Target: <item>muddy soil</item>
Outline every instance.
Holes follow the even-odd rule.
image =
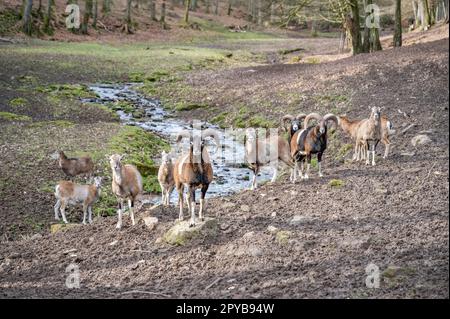
[[[449,211],[448,62],[448,39],[320,64],[274,65],[194,74],[190,78],[198,93],[198,101],[208,94],[216,104],[233,112],[234,102],[247,103],[268,118],[277,119],[286,112],[329,111],[332,106],[352,117],[366,117],[370,106],[381,106],[394,123],[397,133],[392,139],[393,149],[390,157],[384,160],[379,157],[376,167],[347,161],[351,153],[340,156],[339,151],[350,140],[338,131],[331,140],[325,158],[323,179],[313,169],[310,180],[291,184],[286,173],[278,182],[261,186],[257,191],[245,191],[232,196],[210,199],[207,203],[207,215],[219,220],[219,233],[213,238],[195,240],[183,246],[170,246],[159,240],[173,224],[178,212],[175,207],[157,209],[147,212],[159,219],[158,225],[150,232],[142,222],[132,228],[125,216],[125,228],[120,231],[115,230],[116,217],[96,219],[91,226],[77,226],[60,233],[39,235],[12,242],[2,242],[0,248],[0,298],[60,297],[95,298],[353,298],[449,298]],[[328,91],[351,95],[349,102],[337,105],[314,103],[318,95]],[[73,262],[79,265],[82,286],[78,289],[66,289],[66,267]],[[283,100],[275,92],[300,91],[305,97],[300,106],[285,109]],[[367,269],[368,265],[379,270],[380,288],[367,288]],[[429,144],[413,147],[409,141],[418,134],[427,134],[431,140]],[[212,115],[206,110],[184,113],[189,118],[207,118]],[[272,102],[274,107],[252,105],[251,100],[262,97]],[[332,179],[340,180],[341,186],[333,186]],[[149,207],[144,206],[138,214],[142,216]]]

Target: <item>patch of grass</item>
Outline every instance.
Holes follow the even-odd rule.
[[[336,158],[341,158],[347,156],[348,153],[353,149],[353,145],[351,144],[345,144],[341,146],[336,155]]]
[[[281,55],[286,55],[292,53],[293,53],[304,50],[303,48],[295,48],[291,49],[282,49],[277,52]]]
[[[11,100],[10,99],[9,105],[13,107],[21,107],[27,105],[28,101],[24,98],[20,97],[16,98],[15,98]]]
[[[251,127],[271,128],[275,127],[275,125],[274,121],[270,120],[268,120],[265,118],[259,115],[256,115],[248,120],[247,124]]]
[[[290,231],[286,231],[282,230],[277,232],[275,238],[278,243],[282,245],[284,245],[288,243],[289,239],[291,236],[292,235]]]
[[[211,119],[211,123],[219,125],[219,127],[224,128],[225,126],[225,121],[228,115],[228,112],[223,112],[219,114]]]
[[[6,112],[0,112],[0,119],[6,120],[8,121],[27,122],[31,121],[31,119],[29,116],[23,115],[19,115],[14,113]]]
[[[320,63],[320,59],[316,57],[309,57],[305,59],[306,62],[312,64],[318,64]]]
[[[86,85],[76,84],[64,84],[62,85],[56,84],[52,85],[45,87],[40,87],[36,89],[40,92],[47,93],[54,96],[69,98],[92,98],[96,97],[96,94],[89,90],[89,89]]]
[[[314,168],[318,168],[318,162],[317,158],[312,158],[311,161],[311,166]]]
[[[135,165],[143,177],[144,190],[147,192],[158,192],[160,191],[156,176],[157,174],[158,167],[152,159],[163,150],[169,151],[170,147],[169,144],[159,137],[138,127],[130,126],[124,126],[119,133],[111,140],[108,153],[127,154],[123,162]]]
[[[329,181],[328,185],[331,187],[339,187],[337,188],[344,186],[345,184],[343,180],[337,179],[333,179]]]
[[[45,226],[45,223],[34,220],[32,217],[28,216],[24,219],[24,223],[31,227],[35,232],[39,232],[43,230]]]
[[[210,106],[206,104],[194,103],[186,103],[180,102],[176,104],[174,108],[177,111],[188,111],[203,108],[207,108]]]
[[[113,103],[108,103],[107,106],[111,108],[114,111],[118,111],[120,110],[126,113],[132,113],[135,109],[135,107],[131,102],[127,101],[117,101]]]
[[[120,118],[116,111],[109,107],[108,107],[105,105],[97,103],[89,103],[89,105],[96,107],[102,110],[107,113],[109,113],[114,120],[119,120]]]
[[[294,56],[288,61],[291,63],[298,63],[302,61],[302,56],[300,55],[296,55],[298,56]]]

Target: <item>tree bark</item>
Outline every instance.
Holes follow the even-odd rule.
[[[217,15],[219,14],[219,0],[215,0],[215,7],[214,14]]]
[[[187,24],[189,23],[189,13],[191,4],[191,0],[185,0],[185,10],[184,23]]]
[[[83,21],[81,29],[81,33],[83,34],[87,34],[88,32],[88,23],[90,18],[92,14],[92,10],[93,0],[85,0],[85,6],[84,10]]]
[[[111,0],[103,0],[102,7],[102,12],[103,14],[107,14],[111,12]]]
[[[92,6],[93,12],[93,20],[92,24],[93,28],[97,28],[98,12],[98,0],[93,0],[93,8]]]
[[[395,15],[395,26],[394,37],[393,41],[394,47],[398,47],[402,46],[402,34],[401,15],[401,0],[396,0]]]
[[[228,3],[227,15],[230,16],[232,11],[232,0],[229,0]]]
[[[33,0],[25,0],[23,11],[22,26],[23,32],[28,35],[31,35],[33,30],[32,23],[31,11],[32,11]]]
[[[166,29],[167,26],[166,25],[165,19],[166,15],[166,5],[165,1],[164,1],[161,6],[161,15],[160,22],[162,26],[163,29]]]
[[[149,7],[150,13],[150,17],[152,21],[157,21],[156,14],[156,5],[155,0],[149,0]]]
[[[428,0],[421,0],[422,4],[422,29],[427,30],[431,26],[431,22],[429,12]]]
[[[51,23],[52,9],[53,1],[55,0],[48,0],[47,3],[47,8],[46,13],[44,19],[44,32],[48,34],[52,33],[52,29],[50,25]]]
[[[363,52],[362,47],[361,35],[360,30],[359,9],[357,0],[350,0],[351,8],[351,16],[347,15],[346,20],[346,28],[349,32],[351,36],[352,46],[352,51],[353,55],[359,54]]]

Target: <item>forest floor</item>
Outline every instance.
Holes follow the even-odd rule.
[[[93,43],[62,44],[38,41],[27,44],[0,45],[0,190],[1,196],[0,297],[152,298],[156,297],[207,298],[267,298],[448,298],[449,249],[448,242],[449,149],[448,120],[448,26],[442,26],[436,40],[417,43],[368,55],[332,57],[338,40],[334,38],[272,40],[255,39],[246,41],[234,40],[218,44],[134,44],[101,46]],[[338,130],[331,137],[324,164],[325,177],[319,178],[314,170],[310,180],[291,184],[286,173],[277,182],[265,184],[258,189],[207,201],[207,216],[217,218],[219,226],[216,236],[192,241],[183,246],[170,246],[160,239],[178,216],[176,207],[152,209],[145,206],[137,214],[141,216],[149,213],[159,219],[157,227],[151,231],[141,222],[132,228],[126,216],[122,231],[115,230],[116,217],[97,217],[91,226],[76,226],[51,235],[48,230],[53,214],[53,185],[62,176],[51,157],[56,149],[65,148],[73,154],[92,153],[100,163],[111,150],[110,141],[124,129],[108,109],[80,104],[78,97],[89,93],[73,84],[146,79],[144,90],[164,100],[169,108],[186,102],[205,106],[176,114],[185,119],[207,119],[223,126],[245,126],[252,123],[276,124],[285,113],[311,112],[345,114],[357,118],[367,117],[369,106],[381,106],[396,128],[391,156],[384,161],[379,155],[376,167],[349,162],[351,141]],[[66,289],[66,266],[74,262],[80,267],[81,285],[80,289]],[[366,266],[375,264],[381,271],[380,289],[366,288]],[[430,144],[413,147],[410,140],[419,133],[429,135]],[[286,54],[279,50],[300,48],[308,50]],[[77,221],[80,216],[72,213],[70,218]],[[147,78],[163,74],[154,81]],[[55,84],[72,86],[54,88]],[[425,35],[416,33],[416,39]]]

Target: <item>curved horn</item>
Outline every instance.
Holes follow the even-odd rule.
[[[326,114],[323,118],[324,123],[325,122],[330,121],[330,120],[335,122],[337,128],[338,125],[339,127],[339,118],[335,115],[331,113],[328,114]]]
[[[304,129],[308,128],[308,124],[311,119],[317,119],[315,120],[320,121],[322,120],[322,116],[320,114],[316,113],[310,113],[305,117],[304,124]]]
[[[185,129],[185,130],[180,131],[177,135],[176,143],[179,143],[182,139],[183,138],[189,138],[191,137],[191,133],[190,131]]]
[[[295,118],[300,121],[301,121],[306,118],[307,115],[305,113],[302,113],[298,114]]]
[[[220,138],[216,130],[212,129],[205,129],[207,130],[203,130],[201,135],[203,139],[208,136],[213,138],[217,146],[219,146],[220,142]]]
[[[290,121],[294,120],[294,116],[290,115],[291,114],[287,114],[282,117],[282,121],[285,122],[288,120]]]

